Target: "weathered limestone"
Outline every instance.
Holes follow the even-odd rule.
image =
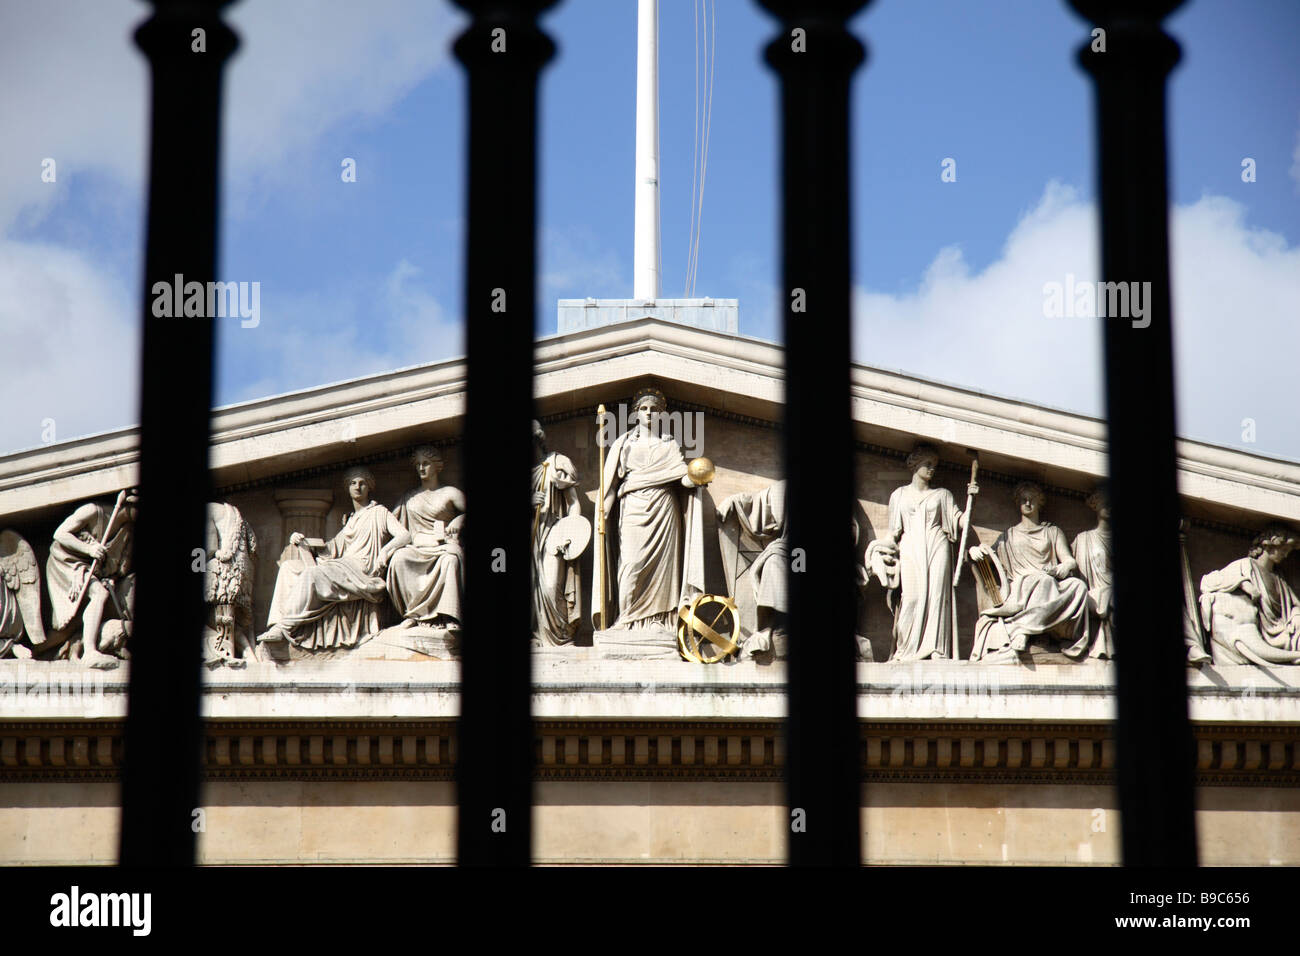
[[[34,550],[16,531],[0,531],[0,659],[11,657],[31,658],[33,649],[44,645],[46,637],[41,611],[39,567]]]
[[[258,637],[259,644],[290,644],[305,651],[330,651],[355,648],[380,631],[380,608],[388,596],[383,574],[393,554],[410,541],[410,534],[385,507],[371,500],[376,480],[368,468],[353,468],[345,476],[353,508],[339,533],[327,544],[294,531],[289,546],[298,549],[296,557],[281,560],[267,631]],[[314,553],[322,549],[327,557],[318,561]]]
[[[1012,493],[1021,511],[1021,522],[1004,532],[991,548],[979,544],[970,549],[971,562],[991,562],[995,554],[1002,572],[1005,588],[988,607],[982,607],[970,659],[1014,663],[1033,637],[1043,634],[1063,641],[1066,656],[1075,659],[1099,655],[1089,632],[1088,584],[1073,575],[1078,568],[1060,528],[1038,518],[1046,497],[1041,488],[1032,482],[1021,482]]]
[[[438,475],[443,465],[440,452],[425,445],[414,452],[413,461],[421,481],[420,487],[406,493],[392,512],[410,534],[409,542],[397,550],[388,569],[388,587],[395,606],[407,626],[424,624],[458,631],[462,617],[463,557],[459,537],[465,521],[465,497],[457,488],[438,486]]]
[[[951,657],[954,634],[955,601],[952,545],[960,539],[962,526],[969,521],[969,511],[959,511],[950,490],[931,486],[940,458],[934,446],[918,445],[905,461],[913,481],[894,490],[889,499],[889,523],[886,535],[873,542],[879,554],[873,552],[872,559],[888,567],[896,564],[896,594],[891,593],[888,605],[894,612],[894,646],[890,660],[909,661]],[[978,493],[978,486],[972,484],[968,489],[968,504]],[[894,582],[888,572],[882,572],[887,581]]]
[[[204,555],[205,575],[205,601],[209,607],[204,640],[204,662],[209,666],[242,666],[249,660],[257,660],[253,604],[256,550],[256,538],[251,528],[235,506],[224,503],[209,503],[207,539]]]
[[[1264,667],[1300,664],[1300,598],[1277,570],[1279,564],[1300,545],[1300,533],[1281,525],[1273,525],[1255,537],[1248,555],[1202,578],[1200,601],[1203,621],[1211,636],[1215,661],[1234,664],[1251,663]]]
[[[1104,491],[1098,490],[1088,496],[1087,503],[1097,514],[1098,522],[1096,528],[1078,533],[1071,547],[1079,574],[1088,584],[1088,606],[1090,613],[1090,636],[1094,649],[1092,656],[1105,659],[1113,658],[1115,653],[1113,635],[1113,579],[1111,557],[1110,507]]]
[[[597,639],[604,655],[682,662],[674,638],[683,601],[705,592],[734,600],[749,655],[779,658],[784,627],[781,589],[796,545],[783,536],[775,423],[780,419],[780,349],[766,344],[646,319],[539,342],[537,399],[561,454],[540,447],[534,470],[534,639],[547,653],[579,655]],[[1007,484],[1029,476],[1052,490],[1053,520],[1074,544],[1052,564],[1076,563],[1077,570],[1051,580],[1058,591],[1087,590],[1088,656],[1105,659],[1115,652],[1107,519],[1084,511],[1084,496],[1105,470],[1101,429],[1089,420],[855,366],[852,407],[859,446],[858,577],[880,581],[887,601],[864,601],[857,624],[863,656],[934,663],[951,655],[954,629],[961,659],[981,635],[1021,621],[968,574],[951,591],[942,587],[945,564],[952,569],[952,530],[961,528],[951,464],[963,444],[983,450],[989,471],[981,481]],[[387,486],[402,487],[401,456],[424,441],[439,441],[456,484],[455,434],[463,367],[452,361],[217,411],[213,462],[230,528],[214,518],[203,546],[211,613],[206,654],[211,665],[254,661],[247,635],[273,627],[278,566],[254,560],[257,545],[298,568],[308,558],[293,533],[322,542],[354,506],[333,491],[345,464],[365,460]],[[355,657],[419,661],[455,656],[460,575],[457,540],[464,514],[442,476],[441,454],[432,451],[422,468],[433,475],[393,508],[413,540],[383,569],[363,629],[383,638],[339,644]],[[1300,520],[1300,467],[1188,442],[1179,445],[1180,483],[1192,520],[1185,544],[1188,583],[1239,558],[1253,530],[1273,519]],[[55,525],[85,503],[87,495],[119,490],[134,478],[129,431],[0,458],[0,507],[5,523],[32,546],[40,595],[39,572],[56,553]],[[650,380],[672,395],[674,416],[692,416],[701,442],[705,422],[717,476],[705,493],[675,471],[662,483],[632,488],[655,471],[651,443],[673,444],[640,422],[607,446],[609,481],[601,472],[590,410],[597,398],[633,394],[636,419],[665,412],[666,400]],[[8,654],[31,653],[36,662],[79,653],[81,618],[93,610],[89,598],[68,629],[40,619],[9,640]],[[87,657],[123,640],[129,628],[130,578],[110,568],[105,609]],[[628,501],[666,495],[677,500],[664,534],[680,529],[676,547],[654,538],[654,526],[621,525]],[[988,495],[968,531],[1001,564],[996,537],[1015,520],[997,495]],[[607,630],[597,601],[600,541],[583,548],[586,530],[609,503],[606,541],[608,618],[627,616],[626,627]],[[1209,645],[1232,660],[1237,648],[1202,634],[1197,587],[1189,583],[1188,662],[1207,661]],[[1223,634],[1237,611],[1249,617],[1251,598],[1241,587],[1214,598]],[[1026,631],[1026,662],[1061,661],[1049,638]],[[1276,561],[1274,573],[1293,593],[1300,581],[1294,568]],[[235,514],[247,528],[243,550],[222,545],[222,533],[238,535]],[[905,452],[920,439],[940,449],[903,464]],[[1278,648],[1281,660],[1256,655],[1273,669],[1289,666],[1289,650]],[[280,660],[292,673],[314,649]],[[236,602],[216,600],[227,578]],[[695,535],[691,509],[702,512],[702,535]],[[989,659],[997,649],[984,646],[974,656]],[[687,466],[679,447],[674,470]]]
[[[534,518],[532,531],[533,639],[534,646],[559,646],[573,643],[581,618],[582,587],[579,560],[591,539],[591,524],[583,515],[577,488],[580,476],[572,461],[566,456],[546,450],[545,430],[534,420],[534,439],[541,457],[532,470]]]
[[[737,582],[743,569],[738,566],[744,557],[741,535],[746,535],[762,549],[748,566],[755,594],[757,613],[757,629],[743,640],[741,659],[778,660],[786,658],[788,651],[787,613],[788,609],[787,577],[790,566],[790,548],[786,533],[786,483],[779,480],[756,494],[742,492],[727,497],[716,507],[729,594],[735,596]]]
[[[57,527],[45,569],[51,609],[51,635],[45,647],[59,646],[59,656],[84,659],[90,666],[105,669],[115,667],[120,659],[127,657],[126,645],[130,632],[135,579],[130,569],[133,532],[139,497],[132,491],[121,491],[113,507],[98,503],[83,504]]]
[[[634,400],[638,425],[611,441],[601,479],[604,526],[617,532],[607,533],[601,547],[616,546],[616,556],[608,565],[617,569],[616,575],[606,575],[604,559],[596,561],[592,595],[593,616],[600,631],[596,643],[612,658],[675,658],[678,654],[675,634],[678,608],[704,590],[702,555],[702,520],[698,495],[681,495],[681,488],[696,488],[676,440],[657,434],[657,418],[668,409],[663,393],[651,388],[640,390]],[[601,608],[601,600],[608,600],[609,608]]]

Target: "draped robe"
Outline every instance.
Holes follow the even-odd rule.
[[[977,660],[1007,647],[1023,652],[1032,636],[1046,633],[1072,643],[1062,651],[1069,657],[1080,658],[1088,652],[1090,641],[1089,628],[1088,585],[1074,576],[1059,581],[1044,569],[1072,558],[1064,533],[1052,523],[1044,522],[1037,527],[1027,530],[1015,525],[1000,536],[993,547],[1008,577],[1009,596],[1001,606],[981,611],[970,659]]]
[[[433,490],[417,489],[405,494],[394,510],[394,516],[412,535],[412,542],[397,551],[390,562],[387,578],[388,590],[399,613],[405,618],[423,623],[433,623],[443,617],[443,623],[462,622],[462,599],[464,588],[463,553],[457,538],[447,533],[447,524],[459,514],[453,502],[457,491],[449,486]]]
[[[1275,664],[1300,664],[1300,598],[1280,574],[1262,569],[1253,558],[1245,557],[1204,576],[1200,586],[1200,603],[1203,620],[1213,642],[1216,662],[1238,664],[1265,662]],[[1250,597],[1241,587],[1249,582],[1259,597]]]
[[[744,656],[770,651],[777,657],[786,657],[787,636],[784,617],[788,610],[789,541],[786,537],[786,482],[781,479],[758,493],[738,493],[725,500],[720,511],[723,535],[730,535],[731,545],[727,550],[734,561],[741,529],[764,547],[749,569],[756,598],[758,629],[744,640]],[[732,595],[736,593],[735,571],[728,582]]]
[[[85,608],[86,599],[76,606],[68,599],[75,589],[83,589],[90,574],[91,561],[80,554],[73,553],[56,539],[51,545],[46,566],[46,584],[51,606],[52,630],[62,630],[70,626]],[[129,585],[126,580],[133,534],[131,524],[127,522],[122,524],[105,545],[108,555],[97,566],[96,575],[106,587],[112,587],[121,599]],[[84,543],[99,543],[102,539],[113,509],[93,502],[94,514],[90,526],[78,532],[77,537]],[[116,617],[115,604],[110,600],[106,605],[104,621]]]
[[[560,556],[546,554],[547,536],[558,521],[568,515],[573,494],[570,487],[562,487],[557,483],[556,468],[557,453],[550,453],[543,463],[534,467],[532,473],[532,491],[546,493],[538,516],[532,542],[533,560],[533,632],[543,645],[553,646],[571,643],[580,619],[580,574],[577,560],[566,561]],[[565,465],[573,474],[573,464],[566,458]]]
[[[921,492],[909,484],[895,489],[889,500],[889,528],[891,533],[900,534],[898,555],[900,596],[894,622],[894,650],[890,660],[907,661],[950,657],[953,626],[953,561],[952,544],[957,541],[961,514],[950,490],[936,487]]]
[[[1113,625],[1113,582],[1111,536],[1097,528],[1079,533],[1072,546],[1072,552],[1079,568],[1079,573],[1088,584],[1089,607],[1092,614],[1096,616],[1094,640],[1088,656],[1100,658],[1114,658]]]
[[[317,561],[308,552],[301,561],[285,560],[278,573],[267,625],[282,625],[292,643],[309,651],[357,647],[381,630],[380,610],[387,593],[384,577],[378,572],[378,561],[385,542],[404,530],[388,510],[374,501],[346,516],[343,528],[326,546],[326,557]]]
[[[654,626],[675,630],[677,612],[682,603],[703,592],[703,525],[696,494],[685,494],[680,482],[688,472],[679,446],[673,439],[641,434],[634,428],[615,439],[607,453],[604,478],[606,493],[616,501],[615,515],[606,524],[607,532],[617,529],[617,587],[610,592],[610,604],[618,613],[612,629]],[[594,567],[592,597],[593,627],[606,630],[600,605],[602,569],[598,552]],[[686,497],[685,510],[680,499]]]

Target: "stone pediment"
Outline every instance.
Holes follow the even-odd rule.
[[[219,408],[213,411],[212,480],[218,490],[346,464],[423,442],[455,442],[462,424],[466,365],[454,358]],[[782,421],[782,347],[768,342],[649,319],[544,338],[538,341],[535,389],[538,416],[553,419],[624,401],[638,384],[656,381],[672,401],[741,421],[775,427]],[[1050,486],[1086,492],[1105,475],[1105,428],[1102,420],[856,364],[852,369],[852,413],[857,437],[862,443],[906,454],[917,440],[931,442],[955,462],[964,459],[966,448],[980,451],[982,471],[1034,478]],[[0,456],[0,517],[13,524],[133,485],[138,479],[138,429],[126,428]],[[1178,441],[1178,483],[1189,514],[1246,528],[1273,519],[1300,521],[1300,463],[1272,459],[1194,441]]]
[[[334,536],[349,514],[346,469],[360,465],[370,469],[375,501],[391,510],[418,484],[408,457],[415,446],[435,446],[444,460],[443,485],[458,486],[466,367],[459,359],[402,369],[217,409],[213,412],[212,471],[218,499],[235,507],[257,544],[256,566],[246,590],[248,639],[269,629],[281,564],[295,558],[292,531],[323,542]],[[737,623],[745,634],[762,629],[763,599],[751,564],[731,581],[719,569],[720,522],[713,513],[725,500],[756,499],[780,479],[783,353],[774,343],[652,319],[642,319],[542,338],[536,346],[536,412],[547,432],[549,450],[568,460],[578,474],[576,502],[584,520],[593,519],[598,487],[595,407],[602,404],[627,419],[635,390],[650,386],[665,394],[671,413],[686,415],[686,458],[705,455],[716,465],[716,478],[703,490],[706,591],[734,595]],[[894,677],[871,675],[895,650],[893,603],[871,565],[873,550],[890,532],[890,494],[909,481],[908,454],[923,441],[939,451],[934,486],[949,489],[958,508],[964,505],[970,450],[979,453],[981,486],[967,542],[993,548],[1019,515],[1009,493],[1020,481],[1033,481],[1045,491],[1047,519],[1071,541],[1097,521],[1085,500],[1106,474],[1103,421],[861,365],[852,367],[852,407],[859,462],[857,527],[863,588],[858,628],[863,659],[862,687],[889,686]],[[1300,465],[1189,441],[1178,444],[1178,480],[1191,526],[1186,540],[1189,579],[1194,582],[1244,557],[1256,532],[1273,522],[1300,522]],[[37,565],[45,569],[55,528],[87,500],[105,502],[137,481],[136,430],[124,429],[0,457],[0,528],[12,528],[32,543]],[[592,623],[594,543],[571,563],[574,624],[569,646],[544,649],[541,666],[571,668],[600,664],[592,679],[608,680],[611,666],[634,669],[648,664],[602,660]],[[376,664],[367,653],[330,649],[313,660],[256,661],[231,687],[278,686],[324,669],[325,679]],[[965,662],[985,641],[975,630],[989,608],[973,574],[966,572],[955,594],[959,657]],[[389,654],[410,665],[452,656],[456,641],[437,625],[415,627]],[[782,678],[758,665],[711,665],[735,671],[708,706],[726,716],[726,695],[757,693]],[[1195,676],[1199,699],[1232,686],[1262,692],[1243,658],[1223,671]],[[1062,644],[1025,650],[1029,681],[1052,685],[1054,668],[1072,668]],[[1295,702],[1295,675],[1276,679],[1276,698],[1249,708],[1250,719],[1274,720]],[[395,624],[393,608],[383,601],[375,619],[351,624],[355,636]],[[751,535],[736,539],[751,563],[765,546]],[[1250,607],[1223,599],[1222,608],[1233,626]],[[256,714],[267,695],[233,690]],[[1280,579],[1296,588],[1295,559],[1277,569]],[[1106,686],[1110,666],[1102,660],[1092,678],[1089,686]],[[891,715],[889,697],[871,704],[876,717]],[[1235,705],[1221,701],[1213,712],[1219,718]],[[754,682],[738,678],[756,666]],[[1065,582],[1082,594],[1083,581]]]

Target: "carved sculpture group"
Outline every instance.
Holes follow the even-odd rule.
[[[250,660],[350,650],[382,633],[435,633],[453,644],[460,635],[465,572],[460,538],[466,521],[464,494],[438,482],[444,462],[436,448],[424,446],[411,456],[419,483],[390,510],[374,500],[375,478],[367,468],[353,468],[344,477],[352,509],[329,542],[294,531],[280,560],[265,631],[255,638],[253,597],[257,540],[239,510],[227,503],[211,503],[202,563],[208,614],[203,657],[209,665],[241,666]],[[949,490],[934,484],[940,453],[920,444],[906,460],[913,479],[889,495],[887,529],[867,545],[858,580],[880,582],[892,620],[892,662],[949,659],[958,645],[956,590],[967,558],[976,587],[978,613],[969,659],[985,663],[1018,663],[1035,643],[1054,642],[1068,660],[1109,659],[1116,655],[1109,503],[1100,488],[1086,498],[1098,521],[1069,542],[1061,529],[1042,517],[1047,495],[1036,483],[1020,482],[1012,493],[1021,518],[990,545],[975,543],[962,553],[979,489],[973,470],[963,509]],[[610,441],[601,461],[589,607],[603,656],[638,658],[679,656],[676,635],[687,606],[704,596],[704,489],[714,475],[707,458],[687,464],[676,441],[657,432],[656,417],[667,410],[663,393],[644,388],[635,399],[636,426]],[[14,531],[0,531],[0,657],[80,660],[92,667],[112,668],[128,656],[134,600],[131,546],[139,496],[129,488],[112,503],[84,503],[57,526],[44,568],[50,623],[43,618],[40,568],[32,546]],[[1246,556],[1202,577],[1197,599],[1184,553],[1187,663],[1300,665],[1300,598],[1276,569],[1300,543],[1295,530],[1274,524],[1256,537]],[[716,599],[734,611],[730,636],[713,640],[732,659],[779,660],[788,652],[787,582],[793,549],[786,533],[786,484],[780,480],[759,491],[734,494],[717,504],[715,513],[727,594]],[[579,474],[568,456],[547,450],[545,432],[534,422],[532,565],[532,643],[540,648],[571,645],[579,628],[584,591],[579,562],[594,536],[578,492]],[[756,624],[742,631],[734,600],[746,572]],[[860,659],[871,660],[869,643],[859,637]]]

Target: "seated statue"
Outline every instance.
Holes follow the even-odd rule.
[[[290,536],[290,546],[298,551],[296,558],[282,559],[276,580],[267,631],[258,637],[258,643],[289,644],[310,652],[354,648],[366,642],[381,629],[380,612],[388,594],[384,574],[393,555],[411,539],[408,530],[385,508],[370,498],[376,485],[373,474],[366,468],[352,468],[345,477],[354,512],[346,516],[341,531],[329,542],[310,541],[297,531]],[[325,557],[317,561],[314,550],[324,550]]]
[[[402,618],[400,627],[409,628],[425,625],[456,632],[460,630],[463,617],[462,602],[464,590],[464,558],[459,539],[465,518],[465,497],[457,488],[439,485],[439,476],[444,461],[435,447],[422,446],[413,453],[412,458],[421,486],[404,494],[392,512],[395,518],[408,534],[408,539],[396,552],[387,572],[387,587],[393,603]]]
[[[789,543],[786,537],[786,481],[780,480],[757,493],[738,493],[725,498],[717,507],[718,522],[723,534],[730,535],[733,542],[738,541],[738,531],[746,532],[763,549],[750,566],[757,607],[757,630],[743,639],[740,659],[785,659],[788,654],[787,614],[788,604]],[[728,582],[734,592],[734,582]],[[733,543],[731,552],[737,551]]]
[[[121,492],[113,508],[100,503],[84,503],[56,528],[46,565],[46,584],[51,606],[51,634],[45,649],[58,645],[59,655],[71,659],[81,658],[89,667],[111,669],[128,656],[125,645],[130,634],[135,575],[131,572],[131,549],[139,499],[133,490]]]
[[[29,543],[15,532],[8,530],[0,532],[0,658],[13,657],[30,658],[34,649],[41,648],[47,641],[41,614],[41,603],[39,569],[35,554]]]
[[[1273,525],[1257,536],[1250,546],[1249,555],[1203,577],[1200,586],[1200,607],[1203,622],[1210,635],[1215,664],[1255,664],[1259,665],[1300,664],[1300,598],[1277,571],[1278,565],[1300,545],[1300,533],[1281,525]]]
[[[256,540],[252,529],[233,505],[213,502],[208,505],[205,571],[205,601],[208,606],[203,653],[204,663],[211,667],[223,665],[240,667],[249,659],[257,660],[256,645],[253,635],[252,599],[254,587],[254,560],[256,552]]]
[[[1079,659],[1099,653],[1096,642],[1091,640],[1088,583],[1074,576],[1077,566],[1061,528],[1038,518],[1046,496],[1038,485],[1023,481],[1013,490],[1022,520],[1002,534],[991,549],[979,544],[968,549],[972,566],[996,558],[1005,577],[1005,590],[982,603],[970,659],[998,663],[1014,663],[1036,635],[1048,635],[1064,642],[1063,652],[1070,658]]]

